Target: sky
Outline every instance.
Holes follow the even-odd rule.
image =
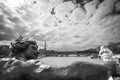
[[[95,48],[102,45],[107,45],[111,43],[115,43],[120,42],[120,35],[119,37],[120,31],[120,1],[118,0],[0,0],[0,44],[5,43],[6,40],[6,44],[7,43],[17,38],[19,35],[23,35],[25,38],[29,38],[37,41],[39,46],[43,49],[44,41],[48,42],[47,43],[47,49],[50,49],[62,51],[67,51],[84,50],[92,48]]]

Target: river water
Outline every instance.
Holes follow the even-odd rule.
[[[103,64],[101,60],[99,59],[92,59],[89,57],[45,57],[40,60],[46,64],[53,66],[55,66],[60,67],[69,65],[75,62],[82,61],[94,63],[99,64]]]

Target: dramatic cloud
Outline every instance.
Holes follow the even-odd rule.
[[[98,46],[103,45],[107,45],[112,42],[113,43],[114,42],[115,43],[120,42],[120,35],[119,37],[120,31],[120,1],[118,0],[18,0],[1,0],[0,3],[0,40],[11,40],[17,38],[15,37],[21,34],[25,36],[26,37],[30,37],[38,41],[41,47],[43,46],[43,43],[46,39],[47,43],[47,47],[48,49],[61,50],[81,50],[98,47]]]

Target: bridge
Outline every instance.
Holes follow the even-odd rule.
[[[63,57],[68,57],[72,55],[75,56],[79,57],[82,56],[88,56],[97,57],[98,53],[98,52],[94,50],[94,51],[92,50],[88,51],[90,50],[80,51],[60,51],[48,50],[40,49],[39,51],[39,55],[46,56],[50,56]]]

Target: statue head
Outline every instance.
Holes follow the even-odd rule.
[[[24,58],[26,60],[32,59],[36,59],[38,55],[38,46],[36,42],[37,41],[24,40],[20,37],[13,43],[11,43],[12,55],[13,56],[19,59],[22,58]],[[19,38],[20,38],[20,39],[19,40]]]

